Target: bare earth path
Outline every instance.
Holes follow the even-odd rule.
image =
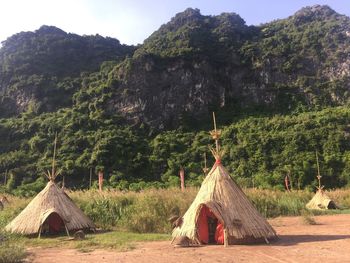
[[[305,225],[302,221],[300,217],[289,217],[277,218],[270,221],[279,235],[280,239],[276,242],[269,245],[264,244],[260,245],[238,246],[231,246],[228,248],[214,245],[210,246],[183,248],[173,248],[168,241],[142,243],[138,244],[136,249],[126,252],[118,252],[102,250],[97,250],[87,253],[81,253],[74,249],[36,248],[29,249],[33,262],[40,263],[70,262],[74,263],[89,262],[97,263],[110,262],[163,262],[168,263],[177,262],[244,262],[263,263],[272,262],[299,263],[303,262],[312,263],[350,262],[350,215],[330,215],[324,216],[314,217],[318,225]]]

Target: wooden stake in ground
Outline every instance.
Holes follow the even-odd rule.
[[[103,173],[101,170],[98,175],[98,177],[99,181],[98,179],[99,185],[99,191],[102,192],[103,186]]]
[[[226,228],[224,228],[224,247],[228,247],[229,246],[228,237],[228,233]]]
[[[183,168],[184,167],[181,167],[179,172],[180,180],[181,187],[181,191],[184,192],[185,188],[185,180],[184,178],[185,172]]]

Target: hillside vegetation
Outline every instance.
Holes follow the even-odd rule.
[[[216,111],[219,126],[223,129],[222,144],[226,151],[223,162],[233,177],[243,186],[282,189],[285,175],[291,174],[293,189],[314,189],[316,170],[315,151],[319,152],[323,183],[329,188],[342,187],[350,185],[350,128],[349,89],[350,61],[348,55],[350,47],[350,19],[325,6],[305,7],[290,17],[258,26],[247,26],[242,18],[232,12],[214,16],[203,16],[198,9],[188,9],[178,14],[138,46],[121,45],[118,40],[99,36],[78,36],[50,26],[44,26],[34,32],[21,32],[4,41],[0,50],[0,179],[7,182],[1,189],[20,195],[33,195],[45,185],[44,172],[50,168],[54,135],[58,133],[58,163],[67,186],[73,188],[83,188],[89,185],[90,169],[95,182],[98,170],[105,173],[105,187],[138,190],[149,187],[161,188],[179,185],[178,172],[181,166],[185,168],[187,185],[199,186],[202,180],[203,154],[207,153],[209,166],[214,162],[207,148],[212,142],[208,133],[211,128],[211,112]]]

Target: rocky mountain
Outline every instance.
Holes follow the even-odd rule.
[[[179,116],[186,115],[196,118],[207,115],[211,109],[244,112],[255,109],[271,112],[283,112],[346,104],[349,100],[349,74],[350,22],[349,18],[338,14],[325,5],[304,8],[291,17],[266,24],[259,27],[248,27],[237,14],[223,14],[219,16],[202,16],[198,10],[189,9],[175,16],[169,23],[164,25],[147,39],[130,60],[124,62],[117,68],[113,70],[113,77],[118,83],[118,91],[110,102],[110,108],[130,119],[140,120],[159,127],[166,125],[175,128],[178,124]]]
[[[67,33],[53,26],[43,26],[34,32],[23,32],[13,35],[3,42],[0,51],[0,116],[3,117],[16,115],[25,111],[33,111],[38,113],[57,110],[58,108],[72,106],[72,95],[79,89],[81,80],[81,74],[88,74],[98,70],[102,62],[111,60],[116,61],[121,61],[128,55],[132,55],[134,48],[120,44],[118,40],[110,38],[105,38],[98,35],[94,36],[81,36],[74,34]]]
[[[95,93],[89,89],[89,80],[82,83],[81,73],[98,72],[100,66],[103,61],[114,61],[114,67],[110,67],[110,72],[101,75],[98,84],[110,87],[109,99],[104,100],[105,110],[110,114],[122,115],[131,123],[144,123],[157,128],[176,128],[182,118],[200,119],[212,110],[221,110],[229,114],[233,111],[237,113],[253,111],[279,112],[302,111],[306,109],[346,104],[349,100],[349,79],[350,19],[337,13],[327,6],[305,7],[290,17],[259,26],[247,26],[242,18],[233,13],[226,13],[216,16],[203,16],[198,9],[188,9],[172,18],[167,24],[163,25],[137,48],[120,45],[118,40],[96,36],[80,36],[73,34],[68,34],[57,28],[44,26],[35,32],[27,32],[16,34],[5,41],[0,51],[1,76],[0,81],[2,116],[14,115],[27,110],[38,112],[52,111],[59,108],[71,106],[73,93]],[[90,89],[96,90],[96,81]]]

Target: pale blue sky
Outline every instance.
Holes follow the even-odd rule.
[[[271,21],[275,19],[288,17],[303,7],[318,4],[327,4],[337,12],[350,16],[350,1],[345,0],[241,0],[144,0],[0,0],[0,42],[13,34],[23,31],[34,31],[44,24],[57,26],[65,31],[80,34],[98,34],[119,39],[122,43],[131,44],[136,44],[140,43],[163,24],[169,21],[175,14],[184,10],[188,7],[199,8],[204,15],[215,15],[225,12],[234,12],[240,15],[248,25],[255,25]]]

